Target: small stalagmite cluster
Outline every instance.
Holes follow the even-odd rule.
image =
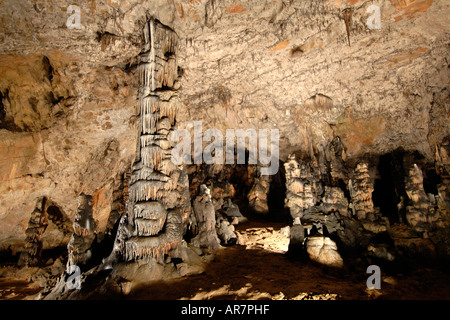
[[[372,199],[372,193],[374,189],[372,180],[369,174],[368,168],[368,164],[365,162],[359,162],[356,167],[354,171],[354,181],[349,179],[349,184],[350,194],[353,200],[353,213],[357,218],[362,220],[367,218],[368,215],[372,213],[374,209]]]
[[[93,201],[92,196],[82,193],[77,197],[78,207],[73,226],[74,231],[67,247],[68,247],[69,256],[67,265],[69,266],[73,265],[82,266],[88,262],[92,256],[91,247],[96,238],[95,231],[95,222],[92,216],[92,209]]]
[[[26,243],[22,252],[19,258],[18,264],[21,266],[37,264],[42,251],[41,237],[47,227],[48,223],[48,218],[45,210],[46,204],[46,199],[44,198],[38,201],[35,209],[32,213],[30,218],[26,232]]]
[[[385,261],[393,261],[397,258],[413,258],[418,259],[428,257],[434,258],[445,257],[447,251],[443,234],[448,230],[448,221],[444,216],[448,209],[448,201],[443,181],[447,174],[439,155],[446,155],[447,146],[445,143],[436,153],[435,168],[423,162],[421,158],[413,153],[398,151],[388,157],[391,162],[382,161],[375,155],[346,163],[341,159],[335,158],[320,164],[326,157],[317,155],[315,159],[305,161],[293,153],[284,164],[286,172],[286,204],[289,209],[293,222],[290,232],[291,248],[299,248],[307,251],[312,259],[318,262],[332,266],[342,266],[341,258],[336,255],[338,246],[340,251],[355,250],[363,255]],[[341,170],[330,170],[324,173],[320,168],[333,167],[333,162],[342,163]],[[333,152],[333,142],[329,146]],[[424,177],[424,169],[429,177]],[[390,189],[384,190],[387,185]]]
[[[63,214],[58,206],[50,199],[46,197],[41,197],[36,201],[36,205],[31,215],[27,225],[25,243],[18,259],[18,264],[20,267],[29,266],[38,266],[46,263],[47,262],[42,260],[42,253],[45,248],[45,244],[49,239],[44,237],[44,233],[49,229],[57,230],[67,238],[71,235],[72,231],[83,233],[83,229],[77,228],[78,224],[76,220],[71,228],[69,219]]]

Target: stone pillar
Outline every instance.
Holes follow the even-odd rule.
[[[132,261],[141,259],[154,258],[159,261],[182,241],[186,221],[191,211],[188,184],[188,177],[181,167],[174,164],[171,159],[171,152],[175,142],[171,142],[171,136],[176,128],[176,114],[179,103],[176,91],[177,87],[178,70],[176,59],[177,55],[178,39],[176,35],[171,29],[152,19],[144,27],[144,48],[139,57],[139,73],[140,77],[139,100],[139,119],[137,149],[136,157],[132,170],[129,186],[129,196],[126,216],[124,216],[119,227],[116,246],[125,261]]]
[[[418,166],[414,163],[409,166],[407,175],[405,178],[405,190],[411,204],[406,207],[406,219],[408,224],[412,227],[420,229],[427,229],[429,221],[428,217],[430,212],[430,203],[428,198],[424,190],[423,183],[423,176],[422,172]]]
[[[68,245],[68,261],[67,266],[76,265],[80,267],[86,264],[92,256],[91,247],[96,237],[95,230],[95,222],[92,215],[93,200],[92,196],[81,193],[77,198],[77,202],[78,206],[73,225],[74,232]]]
[[[311,167],[300,159],[298,162],[294,155],[290,155],[288,159],[284,164],[286,173],[286,204],[289,208],[293,221],[297,218],[302,218],[304,211],[312,207],[317,203],[318,197],[318,190],[321,186],[318,177],[315,176]]]
[[[24,248],[20,255],[18,263],[19,267],[26,266],[31,266],[36,265],[39,261],[41,256],[42,250],[42,244],[41,239],[42,235],[45,231],[48,225],[48,219],[45,206],[46,206],[46,198],[41,198],[37,200],[36,206],[31,215],[26,232],[26,238]]]
[[[210,249],[216,249],[220,248],[220,241],[217,234],[216,229],[216,215],[213,203],[212,203],[210,194],[209,190],[205,185],[201,185],[199,194],[194,201],[193,206],[196,227],[194,231],[198,234],[191,241],[196,247],[200,247]]]
[[[350,180],[349,183],[350,194],[352,201],[355,215],[358,220],[363,220],[367,218],[369,213],[370,214],[374,212],[374,207],[372,199],[372,193],[374,189],[373,179],[370,176],[368,167],[368,163],[364,161],[360,161],[357,165],[354,172],[354,176],[353,180]]]

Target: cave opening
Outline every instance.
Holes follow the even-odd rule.
[[[423,184],[424,190],[426,194],[431,194],[436,196],[439,194],[438,187],[442,182],[442,181],[441,177],[437,174],[435,169],[431,169],[427,169],[423,171],[424,175]]]
[[[206,164],[189,166],[187,170],[189,176],[191,203],[194,204],[199,194],[201,185],[205,185],[210,190],[210,194],[216,215],[216,229],[221,240],[221,246],[237,245],[241,248],[257,250],[279,254],[287,252],[289,240],[288,235],[283,233],[282,229],[292,223],[289,209],[285,206],[286,180],[283,161],[279,161],[279,169],[276,174],[269,176],[261,175],[258,165],[246,163],[242,164]],[[232,241],[223,239],[222,224],[223,219],[232,225],[236,239]],[[185,231],[183,238],[188,243],[197,236],[196,230],[189,227]],[[248,160],[248,152],[246,152],[246,160]]]
[[[250,221],[257,221],[269,225],[272,223],[286,223],[290,222],[290,218],[289,209],[285,207],[286,181],[283,162],[279,161],[279,169],[276,174],[269,176],[261,176],[255,172],[259,169],[252,165],[237,165],[233,166],[229,180],[235,190],[235,195],[233,200],[238,206],[242,214]],[[265,211],[258,210],[257,206],[250,200],[252,193],[265,192],[261,197],[261,202],[265,202]],[[262,191],[259,187],[263,185]]]
[[[372,195],[372,199],[375,207],[379,207],[382,215],[388,218],[391,223],[399,223],[403,220],[404,222],[406,202],[408,198],[405,190],[404,171],[403,159],[405,154],[404,150],[395,150],[394,152],[388,153],[380,156],[378,160],[377,170],[378,174],[374,182],[374,189]]]
[[[3,94],[4,93],[0,92],[0,121],[1,121],[5,118],[6,114],[6,109],[3,103]]]
[[[70,219],[66,215],[60,207],[51,200],[47,198],[46,203],[45,213],[49,222],[45,231],[49,233],[52,226],[58,230],[61,239],[66,239],[51,245],[52,246],[44,245],[39,259],[39,265],[44,266],[50,264],[58,258],[64,263],[67,261],[68,255],[67,245],[63,244],[69,238],[73,231]],[[43,243],[48,242],[52,243],[51,239],[55,234],[49,235],[44,232],[43,239],[42,237]]]
[[[273,221],[291,223],[291,218],[289,209],[285,206],[286,190],[286,177],[284,165],[283,161],[279,161],[279,168],[278,172],[274,175],[272,177],[270,185],[268,197],[269,219]]]
[[[60,209],[55,205],[50,205],[47,209],[47,213],[51,221],[63,221],[63,215]]]

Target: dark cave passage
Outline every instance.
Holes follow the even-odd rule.
[[[406,192],[405,185],[405,181],[408,175],[408,167],[413,164],[417,164],[421,169],[423,177],[423,188],[425,192],[431,199],[439,193],[437,187],[442,181],[435,169],[433,164],[424,163],[424,157],[417,152],[406,152],[400,148],[394,151],[380,156],[377,167],[377,175],[374,182],[374,190],[372,194],[372,199],[375,207],[379,207],[383,216],[388,217],[391,224],[405,222],[406,208],[411,202]]]
[[[405,207],[404,203],[408,198],[405,189],[403,160],[404,152],[400,150],[399,150],[386,154],[379,157],[379,162],[377,168],[379,176],[375,179],[374,186],[374,190],[372,196],[373,202],[375,207],[379,207],[382,215],[388,217],[391,224],[401,222],[405,215],[404,209]]]
[[[279,169],[277,173],[272,176],[270,186],[268,197],[268,205],[269,211],[268,218],[272,221],[281,222],[290,222],[291,220],[289,209],[285,206],[286,190],[286,180],[284,164],[281,160],[279,163]]]

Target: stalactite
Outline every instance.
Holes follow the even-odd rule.
[[[130,200],[134,203],[142,201],[158,200],[162,198],[164,194],[165,183],[160,181],[138,181],[130,187]]]
[[[141,106],[141,115],[147,114],[151,114],[157,111],[159,111],[159,104],[156,97],[152,96],[147,96],[143,98],[142,98],[140,102]]]
[[[168,149],[169,147],[166,145],[161,145],[168,141],[166,135],[141,135],[140,139],[141,143],[141,147],[146,147],[151,145],[155,145],[159,146],[164,149]],[[162,139],[165,142],[161,142]]]
[[[143,51],[146,52],[148,52],[150,49],[151,48],[149,24],[147,21],[144,25],[143,32],[144,43],[144,47]]]
[[[135,219],[135,221],[134,221],[137,234],[140,236],[153,236],[158,234],[162,228],[161,225],[164,225],[165,220],[165,216],[164,218],[158,219]]]
[[[141,180],[142,181],[155,181],[168,182],[171,178],[159,172],[147,167],[144,167],[134,172],[130,181],[131,185]]]
[[[125,244],[125,258],[127,261],[139,259],[139,258],[152,257],[158,258],[161,254],[166,254],[177,245],[183,239],[180,231],[181,220],[178,214],[172,212],[167,215],[167,223],[165,232],[154,236],[144,236],[132,237],[127,240]]]
[[[140,203],[136,203],[134,209],[134,218],[138,218],[151,220],[158,219],[162,216],[164,216],[164,221],[167,214],[166,210],[164,207],[160,202],[156,201],[150,201],[148,202]]]
[[[164,152],[160,147],[156,146],[152,145],[154,146],[148,146],[141,148],[141,159],[144,165],[145,166],[149,167],[155,170],[159,170],[160,168],[161,161],[164,157]]]
[[[168,117],[170,121],[171,125],[173,125],[175,121],[175,117],[177,112],[177,105],[173,103],[169,102],[166,102],[165,104],[164,102],[160,108],[160,113],[161,117]]]

